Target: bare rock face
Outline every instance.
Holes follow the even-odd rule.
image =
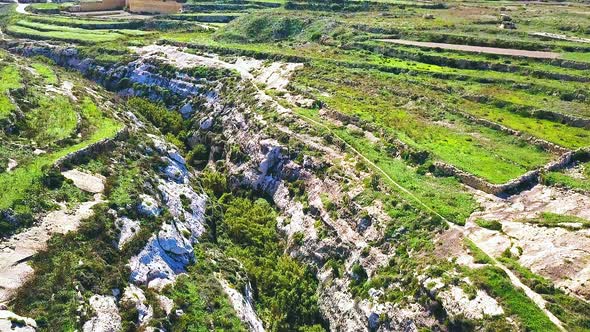
[[[157,295],[158,305],[159,303],[160,308],[164,311],[166,315],[170,315],[171,312],[174,307],[174,303],[173,300],[165,296],[161,295]]]
[[[475,296],[468,296],[461,287],[452,285],[445,285],[440,278],[427,278],[421,281],[424,286],[429,289],[430,294],[440,301],[449,316],[454,317],[462,316],[469,319],[482,319],[487,316],[489,317],[503,315],[504,311],[497,301],[488,295],[485,291],[480,289],[476,290]],[[463,280],[469,284],[469,280]]]
[[[0,331],[11,332],[32,332],[36,331],[37,327],[35,320],[25,317],[20,316],[10,311],[6,310],[0,310]]]
[[[141,327],[148,323],[153,316],[153,307],[146,305],[147,300],[145,296],[143,291],[138,287],[134,285],[130,284],[125,289],[122,297],[120,301],[124,303],[132,304],[138,312],[138,316],[137,321]]]
[[[67,171],[63,172],[62,171],[62,175],[68,179],[71,179],[74,183],[74,185],[82,190],[92,193],[100,193],[104,191],[104,184],[105,178],[101,175],[90,174],[75,169]]]
[[[559,227],[544,227],[526,222],[544,213],[575,216],[586,219],[590,219],[590,196],[568,190],[538,185],[530,189],[504,199],[477,191],[473,192],[484,209],[473,213],[467,221],[466,228],[472,240],[481,248],[493,256],[499,257],[508,248],[520,264],[553,281],[555,285],[570,293],[575,294],[586,299],[590,299],[590,269],[587,263],[590,259],[590,241],[588,229],[574,229],[566,227],[572,225],[556,225]],[[500,221],[502,228],[502,232],[481,228],[474,221],[481,219]]]
[[[157,200],[150,196],[145,194],[140,194],[141,201],[138,207],[138,212],[143,215],[147,216],[152,217],[158,216],[161,212],[161,210],[157,201]]]
[[[117,247],[120,251],[125,244],[129,242],[139,231],[141,227],[139,221],[128,218],[123,216],[119,218],[115,221],[115,225],[119,228],[120,232],[119,238],[118,240]]]
[[[251,286],[247,283],[244,295],[235,289],[231,287],[227,281],[221,279],[219,281],[224,291],[229,298],[231,303],[239,318],[244,322],[245,322],[251,332],[263,332],[265,331],[263,323],[257,315],[254,309],[252,296],[251,293]]]
[[[445,309],[452,317],[461,314],[470,319],[481,319],[486,316],[498,316],[504,314],[504,312],[502,308],[495,299],[491,297],[483,290],[478,290],[474,299],[469,299],[467,295],[460,287],[452,287],[449,291],[443,292],[440,295]]]
[[[159,191],[162,197],[162,202],[168,209],[172,217],[172,220],[166,220],[158,233],[150,238],[147,244],[139,254],[131,258],[129,265],[131,269],[131,281],[136,284],[146,285],[151,288],[159,289],[175,281],[177,275],[184,272],[187,265],[194,261],[193,246],[205,230],[205,222],[204,217],[207,198],[205,194],[195,192],[190,183],[192,175],[188,172],[185,161],[176,149],[155,136],[151,136],[156,150],[162,157],[166,164],[161,171],[162,176],[157,179]],[[143,201],[151,200],[144,196]]]
[[[368,322],[367,318],[358,307],[352,295],[348,290],[348,283],[342,279],[338,279],[333,281],[330,285],[321,290],[318,302],[322,311],[328,320],[332,331],[362,331],[367,330]]]
[[[210,118],[205,118],[207,119],[203,119],[200,123],[200,129],[206,131],[210,130],[213,124],[213,120]]]
[[[187,103],[182,107],[181,107],[179,111],[181,114],[185,119],[190,117],[193,113],[194,111],[192,106],[191,103]]]
[[[133,283],[138,284],[146,285],[151,288],[160,289],[169,284],[174,282],[177,275],[181,273],[185,272],[186,259],[179,258],[167,252],[162,247],[159,243],[159,239],[156,234],[149,241],[142,251],[138,255],[131,258],[129,265],[132,271],[130,278]]]
[[[95,316],[86,322],[83,326],[83,332],[117,332],[121,330],[122,324],[115,298],[111,296],[93,295],[89,300],[90,305],[96,314]]]

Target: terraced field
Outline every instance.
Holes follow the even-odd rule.
[[[43,62],[34,62],[26,64],[21,60],[17,60],[6,53],[1,52],[3,61],[0,69],[4,76],[3,95],[7,102],[2,109],[2,124],[5,129],[2,139],[3,148],[0,152],[0,160],[4,170],[11,164],[9,172],[5,171],[0,174],[0,187],[12,189],[0,192],[0,210],[18,205],[22,208],[28,209],[23,203],[35,194],[36,184],[42,177],[45,169],[66,155],[84,148],[104,139],[113,137],[123,126],[108,116],[110,109],[100,110],[95,104],[102,101],[89,97],[75,97],[84,91],[86,83],[62,71],[56,72],[54,68]],[[20,99],[23,102],[13,102]]]
[[[404,331],[590,331],[590,259],[588,233],[590,210],[590,6],[585,2],[451,1],[188,0],[179,14],[149,15],[121,12],[68,13],[69,4],[34,4],[18,14],[14,5],[0,6],[0,129],[0,248],[19,251],[9,246],[56,218],[76,220],[71,233],[52,237],[17,263],[5,268],[0,256],[0,289],[14,290],[7,300],[10,321],[39,330],[141,331],[153,328],[174,331]],[[26,284],[9,284],[14,273],[28,273]]]

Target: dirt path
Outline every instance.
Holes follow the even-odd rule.
[[[377,39],[377,41],[396,44],[430,48],[437,48],[460,51],[482,53],[502,55],[527,57],[531,58],[552,59],[556,59],[560,57],[560,54],[555,52],[531,51],[525,50],[488,47],[453,44],[441,43],[425,42],[397,39]]]
[[[22,14],[29,15],[30,13],[26,11],[26,9],[29,5],[29,3],[18,3],[16,10],[17,13]]]
[[[33,272],[33,269],[27,263],[28,259],[45,248],[46,244],[53,234],[63,234],[75,230],[79,225],[80,221],[91,216],[93,212],[92,208],[97,204],[103,202],[101,193],[97,192],[92,201],[85,202],[79,205],[75,210],[71,211],[64,206],[59,210],[55,211],[48,214],[36,225],[20,233],[0,242],[0,303],[9,300],[15,290],[20,287]],[[95,189],[100,188],[104,189],[103,183],[104,177],[97,177],[80,172],[84,176],[78,176],[70,174],[70,178],[75,178],[74,184],[78,186],[83,180],[84,184],[80,189],[84,190],[84,186],[90,186]]]

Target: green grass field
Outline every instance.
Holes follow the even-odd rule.
[[[67,26],[42,23],[25,20],[21,20],[7,27],[7,32],[20,36],[37,39],[45,39],[78,42],[84,44],[89,44],[105,42],[109,42],[128,37],[139,37],[149,35],[151,32],[129,29],[118,29],[114,30],[98,29],[87,29]],[[59,22],[54,23],[59,25]]]
[[[6,142],[9,147],[12,141],[20,145],[23,139],[37,147],[47,150],[47,153],[36,155],[22,151],[13,151],[0,149],[1,158],[16,158],[19,162],[18,166],[11,172],[0,172],[0,188],[11,188],[0,193],[0,210],[10,208],[15,201],[24,198],[30,187],[42,177],[48,167],[53,165],[58,159],[106,138],[112,137],[123,127],[119,122],[109,117],[105,110],[99,108],[91,98],[86,98],[78,102],[60,94],[51,93],[46,90],[45,85],[50,84],[58,85],[60,83],[56,71],[49,65],[37,62],[31,63],[28,69],[24,63],[9,62],[0,68],[0,91],[6,93],[6,89],[14,89],[26,85],[28,98],[35,101],[34,107],[30,109],[22,107],[24,114],[24,119],[19,125],[19,136],[3,134],[0,138],[0,142]],[[6,116],[16,108],[9,99],[0,99],[4,116]],[[39,75],[41,79],[34,79],[29,70]],[[21,70],[28,74],[23,77],[19,74]]]
[[[14,106],[11,102],[8,95],[8,89],[15,89],[21,87],[21,81],[20,74],[17,68],[14,66],[9,65],[5,66],[0,66],[0,120],[6,117],[14,110]]]

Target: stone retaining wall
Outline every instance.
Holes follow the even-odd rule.
[[[88,146],[79,150],[70,153],[59,159],[55,162],[54,167],[55,167],[63,171],[69,163],[75,163],[85,157],[86,157],[110,150],[113,148],[116,141],[126,139],[129,135],[129,131],[127,127],[120,129],[114,137],[108,138],[103,139]]]
[[[133,13],[163,14],[169,14],[181,12],[182,6],[183,5],[173,0],[127,0],[128,10]]]
[[[569,150],[553,143],[528,135],[516,130],[507,127],[489,120],[478,118],[470,114],[457,110],[449,110],[448,111],[455,114],[459,115],[472,122],[478,124],[518,137],[533,145],[538,146],[547,151],[552,153],[563,154],[567,153]]]
[[[564,114],[551,111],[543,110],[536,110],[529,113],[533,117],[540,119],[544,119],[562,123],[566,124],[573,127],[579,127],[587,129],[590,129],[590,119],[585,118],[581,118],[567,114]]]
[[[581,150],[567,152],[562,155],[556,160],[549,163],[541,168],[527,172],[519,177],[503,184],[492,184],[485,180],[472,174],[463,171],[452,165],[440,162],[433,163],[436,169],[440,174],[457,177],[462,183],[471,187],[497,196],[514,194],[524,189],[528,188],[540,182],[540,175],[545,172],[560,170],[570,166],[584,155],[588,153],[588,150],[579,149]]]
[[[503,184],[493,184],[479,177],[464,171],[452,165],[441,162],[435,162],[434,166],[438,174],[457,177],[464,184],[487,193],[497,195],[506,195],[513,194],[537,184],[540,180],[540,175],[544,172],[560,170],[569,166],[578,159],[576,156],[581,156],[580,152],[589,153],[584,149],[580,149],[576,151],[571,151],[549,142],[537,138],[524,135],[517,131],[503,126],[490,121],[476,118],[468,114],[460,114],[465,117],[469,117],[469,121],[476,121],[488,127],[505,132],[512,135],[520,137],[530,143],[539,146],[553,153],[558,153],[562,155],[557,159],[536,170],[532,170],[515,179],[509,181]],[[322,115],[341,122],[345,124],[353,124],[365,130],[370,130],[376,128],[367,128],[366,124],[359,118],[355,116],[351,116],[329,109],[323,109]],[[395,144],[399,151],[397,152],[405,151],[416,152],[416,151],[397,139]]]

